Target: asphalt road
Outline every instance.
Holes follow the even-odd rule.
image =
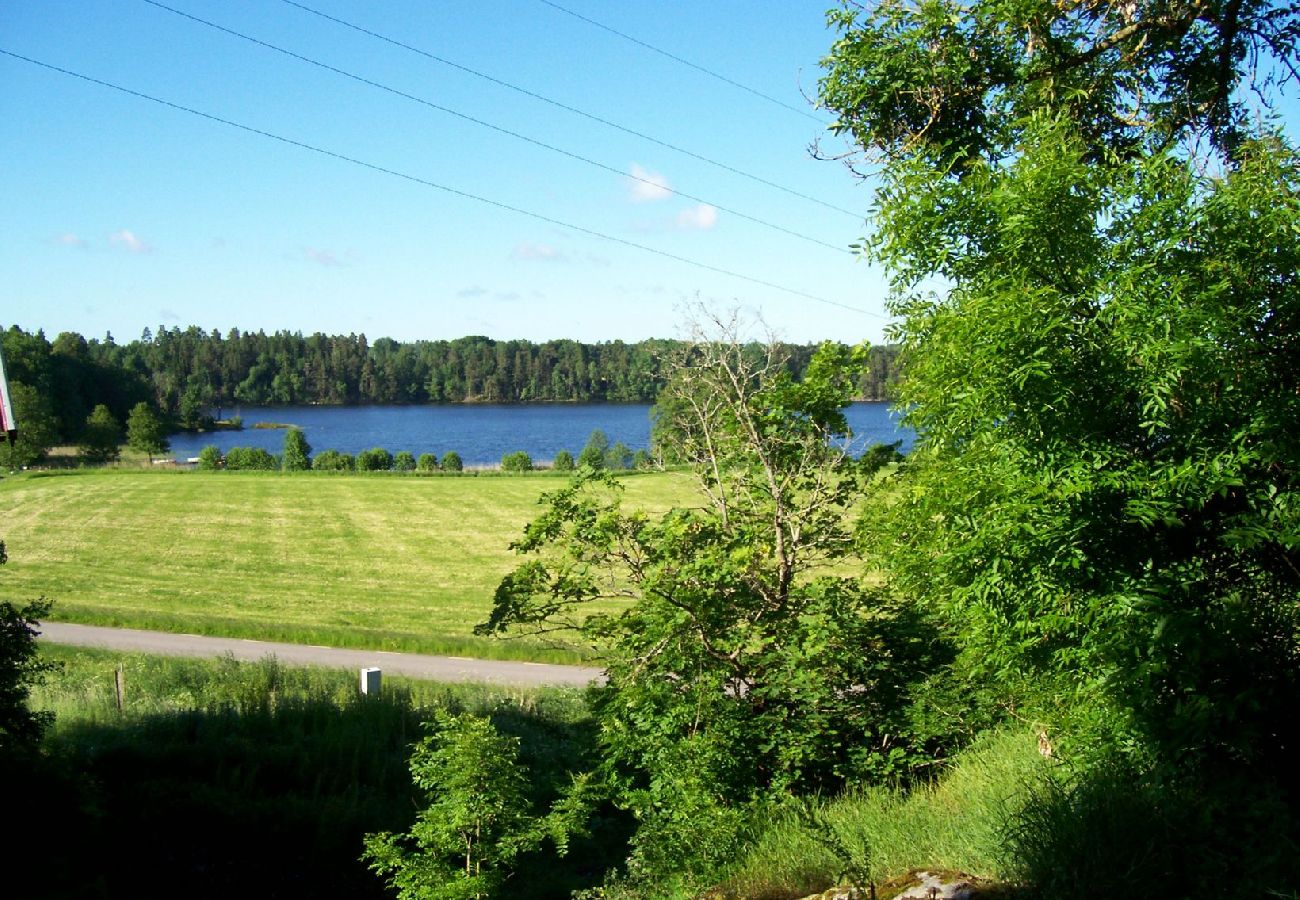
[[[430,680],[457,682],[479,682],[518,686],[567,685],[582,686],[604,677],[603,670],[582,667],[350,649],[126,629],[43,621],[40,625],[40,639],[55,643],[166,655],[209,657],[231,655],[238,659],[256,661],[271,655],[284,664],[318,666],[359,670],[364,667],[379,667],[383,673]]]

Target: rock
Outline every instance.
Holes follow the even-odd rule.
[[[947,877],[923,871],[912,873],[918,882],[895,896],[895,900],[971,900],[976,894],[977,886],[972,879],[959,875]]]
[[[820,894],[812,895],[804,900],[868,900],[869,892],[860,888],[848,886],[834,887]]]
[[[908,874],[890,880],[874,889],[846,886],[835,887],[819,894],[811,895],[803,900],[977,900],[981,895],[988,896],[987,890],[993,886],[984,880],[958,872],[914,870]]]

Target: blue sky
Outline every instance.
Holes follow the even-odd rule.
[[[249,133],[0,55],[0,198],[0,324],[128,339],[157,326],[348,332],[410,340],[485,334],[495,338],[630,340],[680,334],[683,305],[697,300],[756,311],[787,340],[880,340],[884,323],[882,278],[846,248],[862,237],[870,192],[838,163],[812,159],[807,146],[825,133],[826,117],[807,105],[834,34],[825,27],[826,0],[671,0],[650,4],[557,0],[562,5],[796,107],[788,110],[618,37],[537,0],[405,2],[302,0],[303,4],[819,200],[811,202],[556,108],[313,15],[282,0],[166,0],[168,6],[601,163],[598,168],[260,47],[139,0],[46,0],[0,5],[0,48],[410,176],[616,238],[611,241]],[[704,269],[617,242],[628,242],[790,290]],[[817,243],[748,221],[762,219]]]

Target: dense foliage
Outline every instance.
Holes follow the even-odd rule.
[[[1125,773],[1043,801],[1079,809],[1113,797],[1116,783],[1168,779],[1178,785],[1128,797],[1200,794],[1216,853],[1191,854],[1204,884],[1228,871],[1244,892],[1285,885],[1284,849],[1295,834],[1299,741],[1293,707],[1300,696],[1300,368],[1300,159],[1282,136],[1244,104],[1244,87],[1271,103],[1270,77],[1291,75],[1300,20],[1294,7],[1266,3],[975,3],[926,0],[846,6],[832,17],[844,32],[831,55],[821,98],[879,169],[877,229],[867,248],[889,267],[906,374],[898,394],[919,437],[898,481],[898,501],[870,518],[864,533],[896,587],[942,613],[959,639],[966,670],[995,681],[1007,707],[1038,721],[1071,755]],[[1229,862],[1248,845],[1252,863]]]

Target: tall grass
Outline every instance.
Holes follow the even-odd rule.
[[[1017,730],[990,734],[959,756],[939,779],[908,791],[887,787],[866,787],[832,799],[804,800],[760,827],[751,851],[726,875],[716,895],[747,900],[780,900],[802,897],[854,878],[882,881],[914,868],[949,869],[996,879],[1006,875],[1002,840],[1006,825],[1051,767],[1036,751],[1036,739]]]
[[[409,828],[416,809],[406,758],[433,707],[490,714],[500,730],[521,738],[521,758],[530,770],[536,804],[546,804],[573,772],[591,765],[595,736],[583,695],[568,689],[525,690],[387,679],[379,697],[359,697],[354,672],[280,666],[270,659],[257,663],[155,657],[41,645],[42,656],[63,663],[63,670],[33,692],[33,705],[58,714],[47,740],[47,767],[28,783],[7,784],[7,809],[29,811],[24,825],[47,839],[28,846],[30,885],[20,882],[11,896],[80,897],[218,897],[245,896],[380,897],[382,884],[359,861],[364,833]],[[518,897],[563,896],[621,858],[621,831],[612,830],[575,848],[580,863],[566,866],[540,857],[524,861]],[[125,674],[125,703],[117,708],[113,673],[120,666]]]

